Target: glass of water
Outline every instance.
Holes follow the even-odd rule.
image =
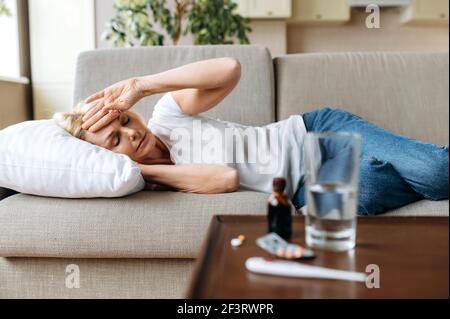
[[[304,147],[305,181],[305,193],[307,208],[305,223],[306,242],[309,247],[338,251],[345,251],[354,248],[356,237],[356,213],[358,194],[360,147],[361,141],[359,134],[349,133],[311,133],[307,134]]]

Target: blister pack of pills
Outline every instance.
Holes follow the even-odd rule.
[[[256,244],[264,250],[271,254],[281,258],[288,259],[301,259],[314,258],[315,256],[314,252],[310,249],[306,249],[299,245],[289,243],[275,233],[270,233],[261,237],[256,240]]]

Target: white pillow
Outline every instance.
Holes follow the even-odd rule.
[[[0,187],[12,189],[19,192],[43,196],[71,198],[116,197],[124,196],[141,190],[145,184],[139,168],[130,158],[124,155],[117,154],[74,137],[61,128],[52,120],[23,122],[0,131]]]

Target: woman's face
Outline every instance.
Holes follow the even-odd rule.
[[[100,130],[94,133],[86,131],[85,138],[86,141],[105,148],[114,152],[127,155],[134,161],[141,163],[147,158],[156,145],[156,138],[143,123],[141,119],[136,113],[128,111],[121,113],[119,117]]]

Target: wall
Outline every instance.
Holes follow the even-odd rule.
[[[286,36],[286,24],[284,21],[274,20],[267,21],[269,20],[252,21],[251,26],[253,28],[253,32],[249,36],[251,43],[258,44],[268,47],[274,56],[285,54],[287,49]],[[114,15],[114,11],[113,6],[114,0],[95,0],[96,32],[96,44],[97,48],[106,48],[111,47],[107,42],[102,39],[102,35],[106,29],[105,25]],[[188,35],[180,39],[179,45],[192,45],[193,43],[192,36]],[[169,7],[174,7],[174,0],[168,0]],[[166,44],[171,44],[170,40],[166,39]],[[156,28],[160,33],[161,29]]]
[[[350,22],[342,25],[327,26],[325,25],[289,25],[287,29],[287,35],[288,53],[293,53],[333,51],[448,51],[449,45],[449,32],[448,25],[401,25],[400,20],[401,10],[392,8],[390,9],[382,9],[381,14],[381,29],[369,29],[365,27],[365,21],[367,14],[363,11],[353,8]]]
[[[72,95],[76,57],[80,51],[110,46],[100,38],[105,29],[105,23],[114,15],[113,0],[29,0],[31,50],[34,112],[36,119],[49,118],[54,112],[70,110],[73,104]],[[282,20],[252,20],[253,31],[250,35],[250,42],[268,47],[274,56],[290,53],[300,53],[330,51],[370,51],[374,50],[419,51],[448,51],[449,41],[448,25],[429,25],[407,26],[399,24],[400,12],[395,9],[382,10],[381,21],[381,29],[367,29],[364,25],[366,13],[358,10],[352,10],[352,18],[349,23],[341,25],[303,25],[287,24]],[[192,44],[192,38],[188,36],[181,39],[180,44]],[[168,0],[172,5],[174,0]]]
[[[27,79],[9,79],[0,77],[0,130],[10,125],[25,121],[31,119],[30,108],[27,106],[30,104],[29,97],[29,85]]]
[[[401,25],[400,20],[401,10],[393,8],[389,8],[381,10],[381,29],[367,29],[364,25],[367,14],[361,9],[353,9],[351,15],[351,21],[341,25],[305,25],[287,24],[282,20],[253,20],[251,24],[253,31],[250,35],[251,43],[258,44],[268,47],[274,56],[290,53],[301,53],[331,51],[372,51],[376,50],[399,51],[448,51],[449,39],[448,25]],[[105,29],[105,24],[114,15],[113,4],[114,0],[96,0],[96,46],[102,49],[110,45],[100,38]],[[192,37],[184,37],[179,44],[192,44]],[[168,1],[173,5],[173,0]]]
[[[28,19],[27,14],[28,8],[26,0],[11,0],[6,3],[12,11],[12,17],[0,17],[0,39],[9,44],[4,51],[0,50],[0,56],[2,61],[0,61],[0,129],[24,121],[32,119],[31,100],[30,72]]]
[[[96,44],[96,48],[108,48],[109,44],[106,41],[102,40],[102,35],[106,27],[105,25],[114,14],[114,10],[113,6],[114,0],[95,0],[95,22]]]
[[[14,0],[7,0],[5,3],[11,11],[11,16],[0,16],[0,38],[2,43],[9,44],[0,50],[0,76],[15,77],[20,77],[20,60],[19,35],[19,26],[16,1]]]
[[[31,59],[34,114],[35,119],[41,119],[50,118],[56,111],[67,111],[72,109],[73,84],[75,73],[76,59],[80,51],[87,50],[95,48],[94,6],[94,0],[31,0],[29,4]]]
[[[287,53],[288,44],[287,41],[287,26],[285,22],[281,20],[252,20],[251,23],[252,31],[249,37],[251,44],[258,44],[267,47],[270,51],[273,57],[283,55]]]

